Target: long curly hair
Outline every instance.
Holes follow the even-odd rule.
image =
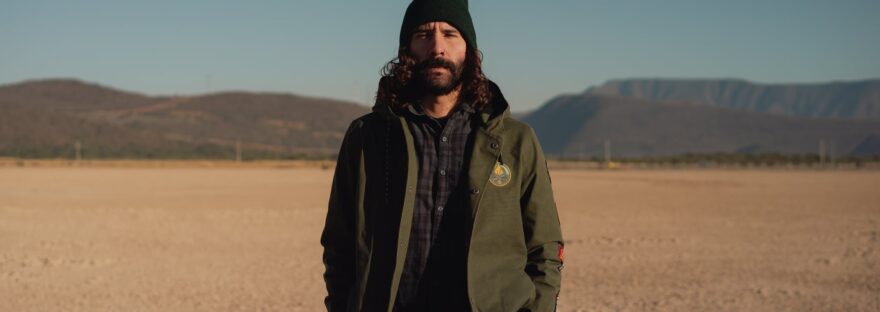
[[[415,57],[411,55],[406,47],[401,47],[398,51],[398,56],[386,64],[381,71],[381,77],[375,100],[383,102],[390,106],[395,110],[400,110],[417,100],[420,95],[414,80],[415,70],[417,63]],[[460,100],[469,101],[475,110],[480,111],[491,102],[492,96],[488,80],[481,69],[482,54],[478,49],[468,47],[461,75],[461,85]]]

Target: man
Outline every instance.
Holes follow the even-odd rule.
[[[483,76],[475,33],[465,0],[416,0],[408,6],[401,29],[398,58],[386,64],[372,112],[353,121],[346,133],[339,154],[329,202],[329,208],[321,242],[324,247],[325,279],[328,292],[325,303],[329,311],[554,311],[561,281],[563,242],[545,159],[532,128],[510,118],[509,106],[497,86]]]

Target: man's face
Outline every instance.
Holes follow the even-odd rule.
[[[409,48],[411,53],[416,58],[416,79],[427,91],[436,95],[444,95],[449,93],[460,85],[461,74],[466,55],[467,47],[466,42],[456,28],[445,22],[429,22],[416,28],[411,37]]]

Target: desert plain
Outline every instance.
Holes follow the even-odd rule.
[[[0,167],[0,311],[322,311],[324,291],[320,238],[333,171],[319,168],[127,168],[58,167]],[[751,170],[552,170],[553,185],[566,244],[566,259],[558,311],[880,311],[880,171],[755,169]]]

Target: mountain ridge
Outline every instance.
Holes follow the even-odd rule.
[[[654,78],[612,79],[601,85],[588,88],[582,94],[597,94],[614,95],[660,101],[686,101],[749,111],[802,117],[823,118],[880,119],[880,79],[868,79],[852,81],[837,81],[821,83],[775,84],[760,84],[741,79],[728,78],[724,79],[676,79]]]
[[[4,113],[0,145],[0,155],[34,157],[72,156],[72,143],[81,140],[86,157],[143,157],[228,158],[235,154],[235,147],[240,144],[246,157],[281,158],[334,154],[350,121],[369,111],[367,107],[348,102],[273,92],[224,91],[200,95],[178,96],[150,96],[72,79],[44,79],[0,86],[0,108]]]
[[[85,158],[234,158],[239,145],[245,159],[274,158],[325,157],[336,153],[350,121],[370,111],[369,107],[343,101],[277,92],[225,91],[196,95],[151,96],[72,79],[44,79],[0,86],[0,156],[27,157],[72,157],[74,142],[81,142]],[[653,100],[620,95],[606,90],[630,90],[619,86],[599,92],[596,86],[578,94],[565,94],[555,97],[534,111],[513,115],[533,126],[547,155],[558,157],[602,156],[604,141],[610,140],[614,156],[636,157],[695,153],[761,153],[816,154],[819,140],[826,140],[838,155],[880,155],[880,119],[789,115],[740,107],[730,107],[692,100]],[[633,94],[653,89],[640,89],[633,85]],[[732,79],[729,83],[749,83],[744,80]],[[669,94],[693,94],[677,90]],[[699,88],[699,94],[714,94]]]
[[[546,153],[558,157],[594,157],[604,155],[604,141],[610,141],[615,155],[624,157],[665,156],[689,153],[739,153],[756,154],[761,153],[816,154],[819,140],[835,142],[838,155],[871,155],[880,153],[875,144],[861,144],[880,136],[880,120],[817,119],[759,113],[682,101],[653,101],[621,96],[584,93],[585,94],[558,96],[522,119],[534,128]]]

